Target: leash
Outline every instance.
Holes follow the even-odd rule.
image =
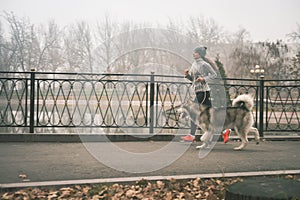
[[[178,117],[177,119],[176,117],[174,118],[170,116],[172,115],[176,116],[175,110],[178,108],[183,107],[181,106],[185,103],[178,105],[166,110],[165,110],[164,114],[167,118],[168,115],[168,119],[171,119],[182,125],[184,125],[186,124],[182,122],[178,119],[181,119]],[[188,110],[186,114],[188,115],[185,118],[190,121],[197,125],[199,128],[200,126],[199,121],[198,123],[196,119],[196,122],[191,116],[191,112],[193,111],[189,110]],[[174,110],[174,113],[172,113],[169,111]],[[183,117],[182,119],[184,119]]]

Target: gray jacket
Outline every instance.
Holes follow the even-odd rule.
[[[210,91],[210,88],[208,84],[209,81],[217,77],[217,75],[216,73],[209,63],[205,62],[202,58],[198,58],[200,59],[195,60],[192,65],[187,76],[184,77],[193,82],[192,86],[194,87],[195,92],[206,91]],[[199,76],[203,77],[205,81],[201,83],[202,82],[197,81],[197,79]]]

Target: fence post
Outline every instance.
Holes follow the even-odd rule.
[[[34,102],[35,98],[35,69],[33,68],[31,69],[30,78],[30,121],[29,119],[30,126],[29,131],[30,133],[34,133],[34,110],[35,104],[34,106],[35,100]]]
[[[154,72],[151,72],[150,81],[150,120],[149,118],[150,123],[149,132],[150,134],[154,133],[154,91],[155,87],[154,80]]]
[[[260,98],[259,105],[260,103],[259,122],[259,131],[260,137],[264,137],[263,131],[264,127],[264,122],[263,118],[264,114],[264,78],[262,75],[260,78],[260,89],[259,87],[260,91]]]

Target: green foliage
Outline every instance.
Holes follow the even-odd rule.
[[[223,79],[223,83],[225,87],[226,100],[226,104],[229,105],[231,105],[231,102],[228,88],[226,86],[227,82],[226,77],[227,79],[226,71],[225,71],[223,63],[220,60],[219,56],[218,54],[215,60],[215,62],[217,66],[222,79]]]
[[[219,55],[217,55],[215,62],[218,68],[220,74],[222,78],[227,78],[226,72],[223,66],[223,64],[220,60]]]
[[[300,50],[296,56],[292,58],[292,64],[290,68],[291,78],[295,78],[296,79],[300,77]]]

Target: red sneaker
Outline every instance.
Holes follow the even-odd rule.
[[[183,137],[180,138],[184,141],[195,141],[195,136],[189,134]]]
[[[226,129],[224,132],[223,130],[222,137],[224,141],[224,143],[227,143],[229,138],[229,134],[231,133],[231,129]]]

